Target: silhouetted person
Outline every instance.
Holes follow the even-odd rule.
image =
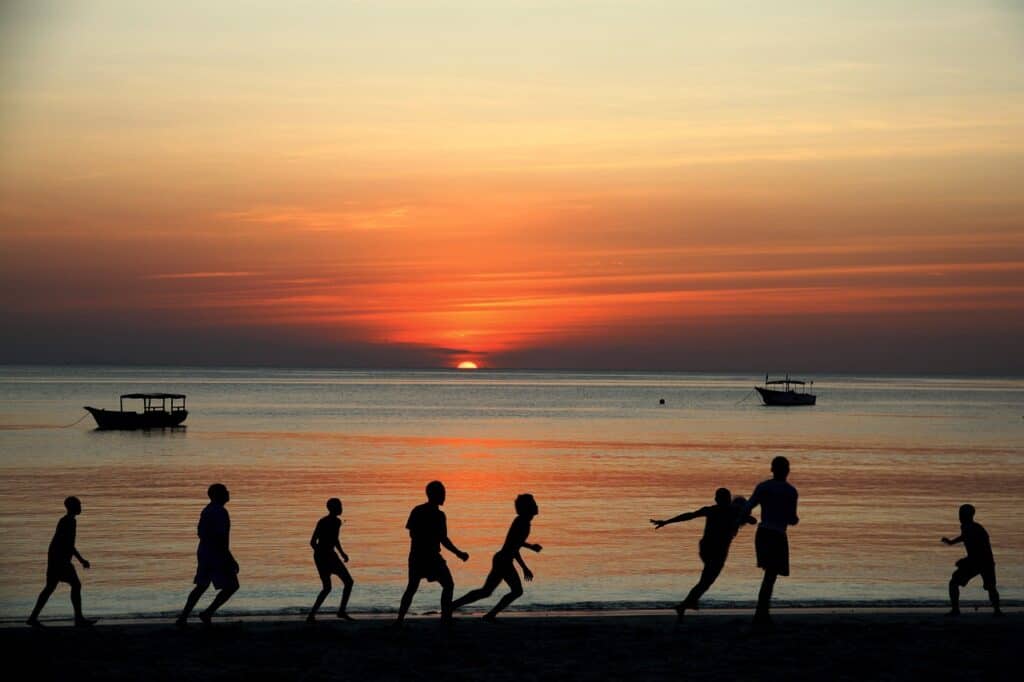
[[[350,621],[354,620],[347,614],[347,605],[354,582],[343,562],[348,562],[349,558],[340,544],[341,515],[343,509],[341,501],[337,498],[330,498],[326,504],[329,514],[321,518],[316,525],[309,543],[314,550],[314,561],[323,585],[307,618],[307,622],[314,622],[316,614],[325,599],[331,591],[331,575],[338,575],[344,586],[342,597],[336,617]]]
[[[74,611],[74,622],[76,626],[85,627],[92,625],[97,621],[85,618],[82,612],[81,593],[81,584],[71,559],[76,558],[85,569],[89,569],[90,563],[80,555],[75,546],[77,524],[76,517],[82,513],[82,505],[77,497],[71,496],[64,499],[64,506],[67,512],[58,522],[55,532],[48,549],[48,557],[45,586],[39,595],[34,608],[26,623],[34,627],[43,627],[37,617],[60,582],[67,582],[71,589],[71,600]]]
[[[225,506],[230,499],[229,492],[224,484],[214,483],[208,489],[209,503],[201,513],[197,529],[199,540],[197,551],[197,570],[194,580],[195,587],[188,596],[184,609],[176,621],[178,626],[186,626],[188,618],[199,599],[211,583],[218,592],[209,606],[198,615],[203,624],[209,625],[214,614],[239,588],[238,578],[239,566],[229,550],[230,518]]]
[[[996,586],[995,563],[988,534],[982,525],[974,521],[975,509],[971,504],[964,504],[959,509],[959,517],[961,525],[961,534],[953,539],[945,537],[941,538],[942,542],[948,545],[963,543],[968,554],[956,562],[956,568],[949,582],[949,593],[951,604],[950,616],[960,615],[959,602],[959,588],[966,586],[971,579],[979,575],[983,578],[983,587],[988,593],[995,615],[1001,615],[999,595]]]
[[[771,461],[772,478],[761,483],[757,486],[743,510],[745,516],[756,506],[761,505],[761,521],[755,534],[755,547],[758,565],[764,572],[754,619],[755,625],[770,627],[772,623],[770,616],[770,605],[773,589],[778,576],[789,576],[789,548],[786,530],[788,526],[798,524],[797,510],[798,496],[797,489],[786,481],[791,467],[786,457],[778,456]]]
[[[687,609],[698,609],[699,599],[711,586],[723,570],[731,543],[743,523],[756,524],[756,519],[744,513],[747,500],[739,496],[733,501],[730,490],[720,487],[715,494],[715,505],[703,507],[692,512],[684,513],[667,520],[650,520],[656,530],[666,525],[687,521],[703,517],[705,521],[704,533],[699,543],[699,555],[704,565],[699,581],[691,590],[685,599],[674,608],[681,621]]]
[[[452,606],[453,610],[490,596],[500,583],[504,580],[511,589],[483,618],[492,622],[498,613],[523,594],[522,584],[513,563],[517,562],[523,570],[523,576],[526,581],[532,581],[533,575],[522,558],[520,549],[525,548],[538,553],[543,549],[539,544],[526,543],[530,532],[532,519],[540,512],[532,494],[521,494],[515,500],[516,517],[509,528],[503,547],[493,556],[492,567],[482,588],[471,591],[454,602]]]
[[[446,563],[439,552],[442,545],[463,561],[468,560],[469,554],[461,551],[449,540],[445,515],[440,509],[446,498],[446,492],[442,482],[434,481],[426,486],[427,502],[416,507],[412,510],[406,525],[410,535],[411,545],[408,563],[409,575],[406,589],[402,597],[396,625],[402,624],[421,580],[425,579],[431,582],[437,582],[442,586],[441,609],[443,622],[450,622],[454,582]]]

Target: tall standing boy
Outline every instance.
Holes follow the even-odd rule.
[[[446,516],[440,509],[446,498],[446,491],[441,481],[433,481],[426,486],[427,503],[416,506],[412,511],[406,525],[409,532],[411,544],[408,565],[408,583],[401,600],[396,625],[402,624],[421,580],[425,579],[431,582],[438,582],[442,588],[441,604],[442,622],[449,623],[452,617],[452,599],[454,588],[454,581],[445,561],[439,552],[442,545],[464,562],[469,559],[469,554],[458,549],[448,537]]]
[[[200,621],[210,626],[214,613],[239,589],[238,577],[239,566],[230,551],[230,518],[225,506],[230,499],[229,491],[223,484],[215,483],[208,488],[209,503],[201,513],[197,529],[199,540],[197,551],[197,570],[194,580],[195,587],[188,596],[185,606],[176,622],[179,627],[186,626],[188,618],[199,599],[211,584],[219,591],[209,606],[199,614]]]
[[[771,463],[772,478],[761,483],[756,487],[745,508],[744,517],[756,506],[761,505],[761,521],[755,534],[755,548],[758,567],[762,568],[764,572],[754,619],[755,626],[770,628],[772,624],[770,616],[770,603],[777,576],[789,576],[789,549],[787,527],[799,523],[797,514],[798,492],[787,480],[791,466],[787,458],[777,455]]]

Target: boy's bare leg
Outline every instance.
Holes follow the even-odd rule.
[[[778,576],[773,572],[765,571],[761,587],[759,592],[758,601],[755,613],[754,622],[758,624],[767,625],[771,623],[770,612],[770,606],[774,585]]]
[[[200,615],[200,619],[205,623],[209,624],[214,614],[222,605],[228,601],[239,588],[238,583],[224,588],[219,591],[211,603]]]
[[[990,602],[992,604],[993,608],[994,615],[1000,616],[1004,615],[1000,607],[1000,599],[998,591],[994,587],[988,590]]]
[[[38,619],[39,614],[58,585],[57,582],[47,581],[43,589],[39,595],[35,606],[31,614],[26,623],[33,626],[40,626],[41,624]]]
[[[186,624],[187,620],[195,606],[210,584],[205,584],[195,586],[188,596],[183,610],[176,621],[180,625]]]
[[[347,606],[354,584],[353,579],[349,576],[343,576],[343,584],[344,584],[342,597],[337,614],[338,617],[347,620],[353,620],[347,613]]]
[[[949,583],[949,594],[951,606],[951,611],[946,615],[955,616],[960,615],[959,602],[959,586],[952,578]]]
[[[320,607],[326,598],[330,593],[332,588],[330,576],[321,576],[322,584],[322,589],[316,598],[313,606],[307,617],[307,622],[315,622],[315,617]]]
[[[401,599],[400,606],[396,622],[396,625],[401,625],[404,621],[405,616],[411,605],[412,600],[418,588],[420,580],[419,576],[410,575],[406,589]]]
[[[452,608],[454,588],[454,581],[449,571],[445,570],[444,574],[440,576],[438,581],[442,588],[441,603],[441,614],[442,622],[450,622],[452,619]]]

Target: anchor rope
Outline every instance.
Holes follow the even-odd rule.
[[[85,419],[90,415],[87,411],[79,419],[72,423],[66,425],[56,426],[50,428],[70,428],[78,424]]]
[[[741,400],[734,404],[734,406],[737,406],[744,402],[755,392],[752,388]]]

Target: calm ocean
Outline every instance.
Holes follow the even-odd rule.
[[[480,585],[514,515],[513,500],[521,492],[533,492],[541,509],[530,538],[545,550],[523,555],[536,575],[518,608],[652,606],[681,599],[698,577],[700,521],[653,530],[648,518],[665,518],[709,504],[717,486],[748,496],[777,453],[789,457],[800,498],[800,524],[791,530],[792,574],[775,588],[778,603],[943,603],[952,566],[964,550],[942,546],[939,537],[958,534],[957,506],[971,501],[992,538],[1003,600],[1024,600],[1024,516],[1015,497],[1024,489],[1024,379],[816,376],[817,407],[765,409],[750,392],[757,376],[634,373],[30,368],[0,367],[0,619],[24,618],[42,585],[48,544],[67,494],[83,499],[77,546],[93,567],[81,572],[88,615],[169,613],[181,608],[195,570],[195,526],[209,482],[222,481],[231,489],[232,548],[241,565],[241,588],[226,612],[290,612],[307,608],[320,587],[307,541],[328,496],[344,501],[342,539],[356,583],[351,611],[393,611],[404,586],[408,540],[404,524],[410,509],[424,500],[423,485],[436,477],[447,485],[449,536],[472,557],[464,564],[449,556],[458,595]],[[95,432],[90,418],[71,428],[57,428],[82,416],[82,405],[116,408],[119,393],[166,390],[188,394],[188,429],[163,432]],[[755,597],[760,574],[754,565],[752,530],[746,527],[736,539],[726,569],[705,599],[707,605],[748,605]],[[421,587],[413,612],[437,609],[439,588]],[[71,614],[65,587],[51,599],[43,617]],[[979,582],[964,590],[965,603],[985,601]]]

